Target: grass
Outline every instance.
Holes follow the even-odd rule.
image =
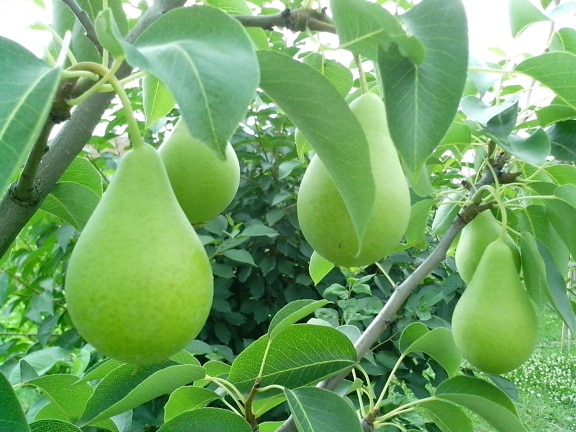
[[[540,324],[540,341],[536,350],[529,360],[518,369],[505,376],[516,385],[519,395],[517,406],[520,417],[529,432],[576,432],[576,338],[571,345],[562,342],[562,324],[558,317],[551,312],[543,314]],[[476,432],[491,432],[495,429],[485,424],[478,424]]]

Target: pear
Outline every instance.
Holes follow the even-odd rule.
[[[240,173],[239,160],[232,146],[228,142],[225,152],[225,159],[221,159],[214,151],[192,136],[183,120],[179,120],[167,140],[159,147],[159,151],[169,176],[172,187],[181,206],[190,222],[194,224],[207,221],[217,216],[224,211],[234,198],[239,187]]]
[[[85,226],[71,255],[66,274],[65,293],[70,316],[79,333],[94,347],[111,358],[139,365],[161,362],[184,347],[196,337],[206,322],[211,307],[213,292],[213,281],[210,263],[202,244],[178,203],[170,185],[166,171],[156,150],[148,144],[128,152],[121,160],[117,171],[98,205]]]
[[[455,262],[458,272],[463,280],[467,283],[470,281],[487,246],[499,237],[502,230],[501,224],[490,211],[483,211],[468,223],[462,230],[455,253]],[[515,267],[519,272],[521,266],[521,262],[519,250],[514,241],[507,233],[504,239],[513,252]]]
[[[386,257],[397,247],[406,230],[410,215],[410,198],[409,189],[395,148],[387,127],[385,107],[383,101],[375,94],[367,93],[354,100],[349,106],[358,119],[367,139],[376,189],[375,203],[360,250],[352,222],[341,195],[321,159],[316,154],[312,159],[302,179],[297,200],[297,216],[304,236],[313,249],[321,256],[337,265],[350,267],[368,265]],[[363,190],[358,190],[357,194],[362,194]]]
[[[487,373],[500,374],[508,372],[518,367],[528,359],[536,346],[537,338],[537,317],[531,302],[522,284],[516,268],[513,253],[508,244],[499,238],[488,245],[468,286],[456,305],[452,318],[452,329],[455,342],[464,357],[474,366]]]

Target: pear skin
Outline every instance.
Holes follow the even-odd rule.
[[[537,316],[528,295],[524,289],[515,266],[513,252],[504,240],[498,238],[487,247],[470,282],[456,306],[452,318],[452,329],[455,342],[464,357],[474,366],[484,372],[494,374],[502,374],[517,368],[528,359],[536,346],[537,338]]]
[[[376,193],[374,207],[363,240],[361,249],[357,255],[358,245],[354,227],[341,195],[324,164],[317,155],[313,157],[302,179],[297,200],[297,211],[299,223],[304,236],[313,249],[321,256],[337,265],[350,267],[368,265],[387,257],[398,245],[406,230],[410,215],[410,198],[409,189],[395,148],[387,127],[385,107],[383,101],[374,93],[367,93],[354,100],[349,106],[358,119],[367,139],[375,183]],[[358,194],[364,193],[359,189]]]
[[[81,234],[70,258],[66,274],[65,291],[69,313],[78,332],[95,348],[110,357],[124,362],[142,365],[163,361],[183,348],[196,337],[206,322],[212,304],[213,281],[210,263],[202,244],[178,203],[170,185],[166,171],[156,150],[147,144],[129,151],[121,160],[117,170],[102,198]]]
[[[225,153],[226,158],[222,159],[211,149],[191,135],[183,120],[179,120],[168,138],[158,149],[167,171],[174,192],[181,206],[191,223],[195,224],[207,221],[221,214],[232,201],[239,187],[240,175],[239,160],[232,146],[228,142]]]

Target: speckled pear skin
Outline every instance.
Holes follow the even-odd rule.
[[[200,240],[176,200],[160,157],[153,147],[145,145],[129,151],[121,160],[117,171],[98,205],[81,234],[70,258],[66,273],[65,292],[69,314],[78,332],[95,348],[111,358],[139,365],[161,362],[180,350],[196,337],[205,323],[211,308],[213,293],[213,280],[210,263]]]
[[[471,280],[455,308],[452,319],[452,329],[455,342],[464,357],[474,366],[484,372],[494,374],[502,374],[517,368],[528,359],[536,346],[537,338],[537,316],[528,295],[524,289],[515,266],[514,257],[509,245],[499,237],[487,247]]]
[[[384,103],[378,96],[372,93],[367,93],[354,100],[349,106],[359,121],[368,141],[376,191],[375,204],[367,226],[361,249],[358,254],[358,244],[353,224],[343,199],[328,171],[317,155],[313,157],[301,182],[297,203],[298,220],[304,236],[313,249],[326,259],[338,265],[347,267],[368,265],[386,257],[397,247],[406,230],[410,216],[410,192],[394,144],[389,134]]]
[[[225,154],[226,158],[222,159],[211,149],[190,134],[183,120],[179,120],[171,134],[158,149],[164,163],[174,192],[181,206],[191,223],[195,224],[207,221],[221,214],[232,201],[239,187],[240,175],[239,160],[232,146],[227,144]]]

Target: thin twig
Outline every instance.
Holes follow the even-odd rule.
[[[62,2],[68,6],[83,27],[85,31],[87,37],[95,46],[101,54],[103,50],[98,40],[94,26],[87,12],[82,9],[75,0],[62,0]]]
[[[307,8],[301,8],[292,10],[286,9],[280,13],[272,15],[246,16],[234,16],[244,27],[258,27],[267,30],[271,30],[275,27],[286,28],[291,31],[298,32],[307,30],[336,33],[335,27],[324,10],[319,11]]]

